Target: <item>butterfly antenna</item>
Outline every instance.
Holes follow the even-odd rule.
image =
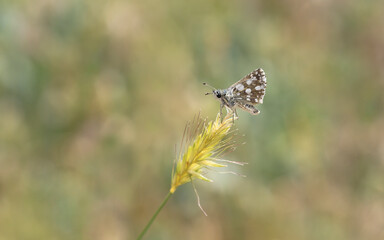
[[[205,82],[203,82],[203,85],[207,86],[213,89],[213,90],[217,90],[216,89]],[[214,94],[211,92],[209,92],[204,95],[207,95]]]
[[[205,82],[203,82],[203,85],[207,86],[213,89],[214,90],[215,90],[217,89],[213,87]]]

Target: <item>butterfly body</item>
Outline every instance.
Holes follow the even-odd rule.
[[[213,94],[221,103],[221,109],[224,107],[228,108],[236,114],[236,108],[240,108],[248,112],[253,115],[259,114],[260,112],[254,105],[263,103],[263,100],[267,83],[265,74],[263,70],[260,68],[253,71],[232,85],[227,89],[217,89],[213,90]]]
[[[217,89],[219,90],[214,90],[213,93],[216,97],[217,98],[221,101],[222,105],[226,106],[230,108],[232,108],[236,105],[236,101],[233,95],[233,92],[229,89],[221,89],[223,90]]]

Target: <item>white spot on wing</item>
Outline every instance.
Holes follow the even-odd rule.
[[[240,84],[236,85],[236,88],[240,91],[242,91],[244,89],[244,85],[243,84]]]
[[[249,80],[248,78],[247,83],[249,86],[252,82],[252,80],[250,79]]]
[[[251,89],[249,88],[248,88],[244,91],[248,94],[252,93],[251,92]]]

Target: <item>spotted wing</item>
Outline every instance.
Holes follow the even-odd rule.
[[[231,86],[229,89],[232,90],[234,98],[239,101],[243,102],[247,102],[253,104],[263,103],[263,98],[264,98],[267,82],[265,72],[260,68],[253,71]]]
[[[257,109],[256,109],[254,105],[244,102],[240,102],[236,105],[240,108],[248,112],[253,115],[257,115],[261,112]]]

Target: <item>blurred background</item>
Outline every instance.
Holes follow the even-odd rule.
[[[272,239],[341,239],[384,240],[384,2],[379,0],[362,1],[298,0],[231,1],[227,0],[193,1],[161,0],[102,0],[36,1],[14,0],[0,2],[0,239],[84,239],[107,240],[135,239],[169,191],[172,165],[175,158],[175,144],[180,143],[184,126],[200,111],[203,116],[213,120],[219,109],[219,102],[203,93],[211,90],[201,84],[207,82],[218,88],[226,88],[256,68],[262,67],[267,74],[268,86],[260,116],[253,116],[241,111],[237,127],[247,143],[225,158],[232,160],[249,162],[247,166],[231,169],[248,177],[210,173],[215,183],[195,181],[207,217],[199,210],[191,183],[181,186],[163,209],[144,239]]]

